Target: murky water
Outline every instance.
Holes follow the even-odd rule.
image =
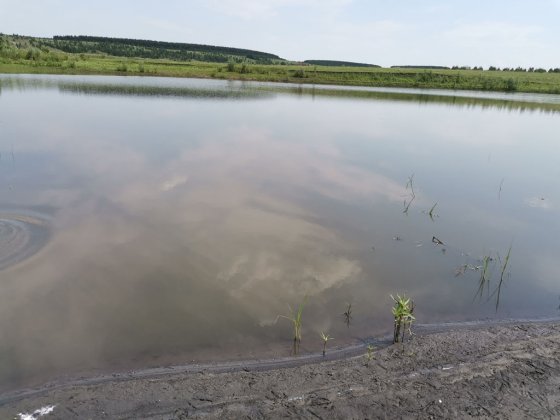
[[[3,390],[40,382],[62,374],[218,359],[289,355],[292,335],[289,321],[277,318],[309,296],[304,309],[302,351],[321,351],[321,330],[335,338],[328,344],[340,346],[392,330],[390,293],[404,293],[414,298],[416,318],[423,323],[499,317],[557,316],[560,292],[560,209],[559,166],[560,101],[559,96],[459,93],[380,89],[345,89],[214,81],[149,78],[6,76],[0,76],[0,386]],[[481,298],[477,296],[484,256],[491,257]],[[348,302],[352,304],[352,322],[347,328],[342,315]],[[496,311],[497,288],[501,278],[500,301]],[[511,245],[511,254],[504,270],[505,257]]]

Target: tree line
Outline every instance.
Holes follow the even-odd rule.
[[[391,68],[423,69],[446,70],[473,70],[484,71],[485,69],[481,66],[452,66],[452,67],[432,65],[403,65],[399,66],[391,66]],[[507,67],[501,68],[493,66],[489,66],[487,70],[488,71],[520,72],[549,73],[560,73],[560,68],[551,68],[547,70],[543,68],[539,68],[531,67],[527,68],[519,67]]]
[[[344,61],[328,60],[306,60],[302,63],[313,65],[331,66],[350,67],[367,67],[380,68],[380,65],[361,63]]]
[[[168,59],[180,61],[185,61],[194,59],[213,62],[227,62],[233,57],[242,58],[261,63],[282,60],[277,55],[253,50],[198,44],[181,43],[145,40],[88,36],[55,36],[51,39],[40,39],[40,43],[69,53],[104,53],[115,56],[148,58],[157,59]]]

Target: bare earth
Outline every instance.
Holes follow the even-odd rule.
[[[316,363],[313,358],[285,365],[250,362],[183,369],[182,373],[164,369],[140,372],[123,376],[103,377],[49,385],[42,389],[2,395],[0,399],[0,419],[19,418],[18,413],[30,413],[42,407],[55,405],[54,410],[40,419],[103,418],[137,419],[230,418],[368,418],[560,418],[560,322],[518,322],[491,325],[449,326],[439,330],[418,328],[413,339],[404,346],[396,345],[379,348],[370,362],[366,364],[365,347],[346,351],[344,359]]]

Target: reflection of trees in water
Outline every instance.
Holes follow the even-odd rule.
[[[178,97],[208,99],[263,99],[270,98],[278,94],[319,97],[336,97],[342,99],[356,99],[386,101],[408,102],[426,105],[433,104],[440,104],[458,107],[492,109],[523,112],[530,111],[537,111],[549,113],[560,112],[560,104],[487,98],[429,94],[419,93],[335,89],[299,86],[264,86],[245,84],[246,86],[211,89],[204,89],[154,86],[126,85],[69,84],[59,84],[60,91],[84,94],[89,94],[143,96]]]
[[[461,93],[454,95],[450,89],[449,94],[433,93],[411,89],[405,91],[387,88],[376,90],[361,88],[308,85],[280,84],[253,82],[197,81],[208,86],[185,86],[175,85],[163,86],[154,84],[148,79],[138,83],[132,83],[128,80],[109,83],[90,82],[83,79],[73,82],[68,77],[58,78],[4,77],[0,79],[0,94],[3,88],[23,90],[28,89],[57,89],[61,92],[94,95],[148,96],[207,99],[267,99],[279,94],[319,97],[336,97],[342,99],[356,99],[403,102],[422,104],[441,104],[455,107],[478,108],[525,112],[534,111],[549,113],[560,113],[560,103],[555,103],[553,98],[543,98],[526,94],[505,98],[505,94],[490,92],[479,92],[480,96],[494,93],[503,97],[490,97],[472,96]],[[179,81],[188,79],[175,79]]]
[[[439,104],[471,108],[480,107],[490,109],[517,111],[523,112],[528,111],[538,111],[550,113],[560,112],[560,103],[552,103],[532,101],[528,98],[524,100],[493,98],[448,95],[427,93],[403,92],[377,91],[361,89],[352,90],[310,87],[299,87],[274,89],[272,90],[287,92],[300,95],[305,94],[315,96],[337,97],[343,99],[386,100],[386,101],[409,102],[421,104]]]
[[[113,85],[85,84],[79,83],[75,84],[65,83],[58,86],[60,91],[66,93],[74,93],[92,95],[142,96],[190,98],[203,99],[260,99],[273,96],[267,92],[250,89],[204,89],[176,87],[147,86],[139,85]]]

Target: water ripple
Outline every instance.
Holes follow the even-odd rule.
[[[18,213],[0,213],[0,270],[5,269],[15,264],[22,262],[35,254],[47,243],[50,231],[48,221],[41,216]]]

